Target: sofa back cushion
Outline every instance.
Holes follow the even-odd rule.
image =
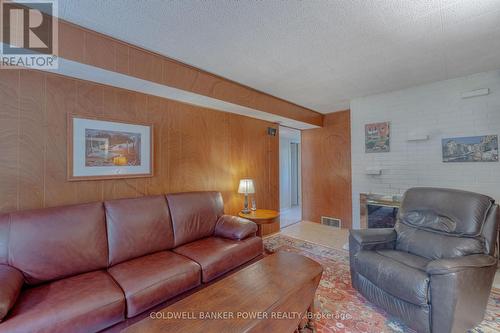
[[[482,233],[485,222],[492,213],[496,214],[494,200],[487,196],[475,193],[458,190],[435,188],[412,188],[405,193],[398,215],[396,230],[398,235],[396,245],[397,249],[426,257],[432,259],[449,258],[473,254],[489,252],[484,235]]]
[[[167,194],[167,199],[170,210],[174,233],[175,247],[206,237],[213,235],[218,218],[224,214],[223,200],[220,192],[210,192],[192,192]]]
[[[0,233],[5,229],[5,223],[9,225],[7,239],[7,263],[23,272],[27,284],[36,284],[82,273],[105,268],[107,267],[108,255],[105,220],[103,203],[94,203],[59,207],[12,213],[0,220]]]
[[[169,211],[165,197],[161,196],[152,196],[129,199],[114,200],[105,202],[106,220],[108,234],[109,252],[109,265],[111,266],[127,260],[148,254],[172,248],[174,244],[174,240]]]

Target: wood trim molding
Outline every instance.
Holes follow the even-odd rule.
[[[58,24],[59,32],[59,56],[63,58],[161,84],[236,104],[318,126],[323,126],[323,114],[284,100],[233,81],[147,50],[138,47],[60,19]]]

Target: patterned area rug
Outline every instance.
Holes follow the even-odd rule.
[[[316,321],[317,333],[385,333],[402,332],[407,333],[415,332],[381,309],[371,304],[352,288],[350,278],[348,252],[327,247],[282,235],[275,235],[263,240],[265,247],[268,252],[284,251],[302,254],[320,263],[324,269],[323,275],[316,294],[315,302],[317,311],[327,315]],[[500,290],[494,289],[490,296],[485,320],[476,328],[469,332],[473,333],[500,332]]]

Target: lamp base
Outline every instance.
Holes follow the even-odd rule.
[[[241,212],[244,214],[249,214],[250,212],[250,210],[248,206],[248,194],[245,193],[244,200],[244,208]]]

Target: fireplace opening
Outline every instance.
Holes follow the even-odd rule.
[[[398,207],[396,206],[383,205],[374,203],[368,203],[367,205],[368,215],[367,220],[368,218],[368,228],[393,228],[396,222],[396,218],[398,211]]]
[[[399,207],[400,207],[401,197],[397,195],[387,195],[371,193],[360,193],[360,228],[391,228],[395,226],[397,216]]]

